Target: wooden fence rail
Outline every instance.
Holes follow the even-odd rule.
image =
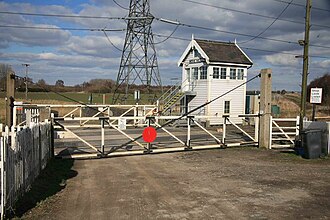
[[[51,149],[51,125],[48,121],[43,123],[34,124],[29,127],[4,127],[4,133],[1,129],[1,139],[0,143],[1,147],[1,167],[0,165],[1,173],[1,219],[4,219],[6,213],[12,210],[18,198],[30,189],[31,185],[36,178],[45,167],[52,154]]]

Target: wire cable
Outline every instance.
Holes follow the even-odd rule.
[[[168,36],[163,40],[159,42],[154,43],[154,45],[160,44],[165,42],[172,37],[177,30],[179,26],[178,24],[169,36]]]
[[[260,37],[256,37],[255,35],[241,33],[230,31],[221,30],[207,27],[200,26],[189,24],[184,23],[176,21],[172,21],[167,19],[159,18],[156,17],[155,19],[162,22],[173,25],[178,25],[190,28],[194,28],[198,29],[211,31],[229,34],[234,35],[242,36],[247,37],[251,37],[251,38],[255,37],[259,39],[262,39],[277,42],[285,43],[290,44],[299,45],[299,43],[297,42],[286,40],[277,39],[273,38],[258,36]],[[329,46],[317,45],[310,45],[310,46],[322,48],[330,48]]]
[[[330,10],[328,9],[321,8],[313,6],[312,9],[319,10],[327,12],[330,12]],[[305,8],[306,6],[307,5],[296,3],[290,3],[295,6],[300,6]],[[283,3],[289,3],[289,2],[282,0],[271,0],[273,1]]]
[[[275,53],[291,55],[298,56],[300,55],[298,54],[287,52],[278,51],[270,50],[261,49],[248,47],[240,47],[243,49],[259,51],[264,52]],[[169,38],[179,40],[186,41],[191,41],[191,39],[187,38],[173,36]],[[326,59],[330,59],[330,57],[321,56],[315,55],[309,55],[309,57],[319,58]],[[154,34],[155,36],[162,37],[167,37],[167,36],[159,34]],[[315,46],[320,46],[318,45],[317,45]],[[325,48],[327,48],[326,46]]]
[[[112,1],[119,7],[125,10],[129,10],[129,8],[127,8],[121,5],[115,0]]]
[[[125,18],[123,17],[118,17],[100,16],[91,16],[85,15],[61,14],[55,14],[37,13],[20,12],[4,11],[0,11],[0,14],[20,15],[29,16],[34,16],[51,17],[56,17],[69,18],[73,18],[90,19],[99,19],[116,20],[125,20]]]
[[[121,52],[123,51],[117,47],[110,39],[107,34],[106,31],[103,30],[103,32],[109,43],[116,49]]]
[[[180,0],[186,2],[187,2],[204,6],[220,9],[230,11],[237,13],[245,14],[247,15],[254,16],[271,19],[276,19],[276,17],[264,15],[256,13],[250,12],[234,9],[229,8],[225,7],[218,6],[206,3],[196,1],[192,0]],[[280,18],[277,20],[279,20],[292,23],[301,24],[306,24],[303,22],[286,19]],[[312,22],[311,26],[321,27],[326,28],[330,28],[330,26],[323,25],[317,24],[313,24]]]
[[[256,36],[246,41],[240,42],[240,44],[248,43],[249,42],[254,40],[259,37],[269,29],[281,16],[287,9],[293,1],[294,0],[291,0],[281,12],[276,18],[277,19],[274,19],[272,23],[268,26]]]
[[[95,28],[82,28],[64,27],[49,27],[31,26],[11,25],[0,25],[0,28],[10,28],[25,29],[29,29],[46,30],[61,30],[78,31],[102,31],[113,32],[117,32],[126,31],[126,29],[113,29]]]

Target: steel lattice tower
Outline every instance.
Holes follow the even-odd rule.
[[[128,97],[129,89],[132,84],[141,84],[147,87],[148,93],[152,95],[151,86],[162,86],[159,72],[157,59],[151,25],[154,18],[150,12],[150,0],[131,0],[130,2],[129,13],[127,23],[127,30],[119,70],[117,77],[116,85],[113,96],[113,103],[120,102],[126,102]],[[120,95],[119,91],[125,88],[125,93]]]

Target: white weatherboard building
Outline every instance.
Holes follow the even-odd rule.
[[[186,94],[181,100],[181,105],[185,106],[185,111],[190,110],[207,102],[225,93],[247,81],[247,70],[254,64],[251,60],[236,43],[232,43],[192,39],[192,40],[182,55],[177,65],[182,68],[182,92]],[[245,114],[246,85],[244,85],[239,88],[222,97],[214,102],[193,113],[199,115],[217,116],[217,118],[213,118],[208,121],[210,125],[221,124],[223,123],[222,115],[226,114],[233,115]],[[234,118],[231,120],[235,123],[242,123],[242,119]]]

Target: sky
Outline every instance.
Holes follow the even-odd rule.
[[[129,0],[51,0],[17,1],[0,1],[0,63],[11,65],[17,75],[25,76],[25,68],[22,63],[29,63],[29,75],[35,83],[40,79],[44,79],[48,84],[53,84],[60,79],[64,81],[65,85],[74,85],[98,78],[116,80],[119,68],[121,53],[118,49],[122,49],[124,45],[126,22],[122,20],[108,18],[125,17],[128,15]],[[185,24],[204,28],[193,28],[181,25],[176,29],[175,23],[167,23],[154,19],[152,26],[160,74],[164,86],[173,83],[173,78],[181,78],[181,69],[177,66],[177,62],[188,45],[193,34],[195,38],[201,39],[229,42],[236,42],[252,60],[254,64],[248,71],[249,78],[256,75],[264,68],[271,68],[273,72],[273,90],[300,91],[302,67],[302,59],[294,57],[303,54],[303,47],[298,44],[298,40],[304,39],[304,21],[306,0],[150,0],[151,14],[156,18],[161,18]],[[330,0],[313,0],[311,15],[309,81],[330,72]],[[13,12],[39,14],[74,15],[79,17],[36,16],[17,14],[9,14]],[[102,31],[80,30],[83,29],[102,29],[104,28],[117,31],[108,31],[107,35],[116,48],[110,43]],[[255,81],[247,85],[249,90],[259,89],[259,81]],[[165,41],[164,36],[172,36]]]

